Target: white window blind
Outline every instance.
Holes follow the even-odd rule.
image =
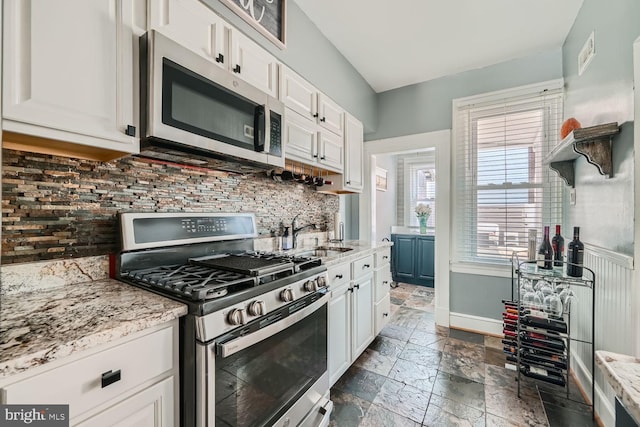
[[[559,224],[562,217],[562,184],[556,174],[542,160],[558,144],[562,115],[562,88],[541,89],[537,86],[533,92],[504,93],[500,95],[468,102],[463,101],[454,103],[455,143],[455,163],[454,232],[456,261],[501,264],[508,264],[514,251],[522,260],[527,258],[527,238],[529,229],[536,229],[541,242],[543,226]]]

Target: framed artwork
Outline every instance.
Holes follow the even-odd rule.
[[[286,0],[220,0],[221,3],[225,5],[247,22],[273,43],[281,49],[286,49]]]
[[[381,191],[387,191],[387,170],[383,169],[384,168],[377,167],[376,170],[376,190]]]

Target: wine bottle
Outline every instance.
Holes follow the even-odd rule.
[[[549,226],[544,226],[544,236],[543,241],[538,250],[537,257],[537,264],[538,268],[551,270],[553,268],[552,264],[553,254],[553,249],[551,244],[549,240]]]
[[[520,369],[521,373],[529,377],[549,382],[555,384],[559,385],[564,386],[566,383],[562,375],[547,369],[525,364],[521,364]]]
[[[541,328],[549,330],[563,333],[567,333],[567,327],[566,323],[562,320],[548,316],[547,317],[543,316],[545,313],[539,314],[540,312],[532,314],[526,314],[520,317],[520,321],[525,325],[537,328]]]
[[[573,277],[583,277],[583,267],[584,247],[583,243],[579,239],[579,227],[574,227],[573,240],[568,244],[567,257],[567,275]]]
[[[556,224],[556,233],[552,240],[552,245],[554,257],[554,261],[553,263],[554,267],[563,265],[564,251],[564,238],[561,236],[560,231],[561,226]]]

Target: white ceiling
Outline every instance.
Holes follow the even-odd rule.
[[[376,92],[380,92],[521,57],[555,48],[561,47],[584,0],[396,0],[295,0],[303,11],[367,81]]]

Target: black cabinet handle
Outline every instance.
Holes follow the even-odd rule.
[[[382,257],[382,259],[388,259],[389,257],[385,255],[385,256]]]
[[[383,313],[383,317],[387,317],[390,315],[387,313]]]
[[[240,74],[241,72],[241,68],[239,64],[236,64],[236,65],[233,70],[233,72]]]
[[[351,184],[351,181],[347,181],[346,184],[349,185]]]
[[[384,281],[382,282],[383,284],[384,285],[388,284],[388,281]]]
[[[358,289],[361,287],[359,286],[361,285],[357,284],[353,286]]]
[[[341,274],[337,274],[335,277],[335,278],[340,279],[344,278],[343,277],[343,275]]]
[[[220,63],[224,63],[224,55],[220,53],[219,53],[217,57],[215,59],[216,62]]]
[[[312,115],[314,116],[312,117],[316,118],[320,115],[317,113],[316,113]]]
[[[364,264],[362,268],[364,269],[369,268],[370,268],[370,265],[368,264]]]
[[[326,120],[326,118],[324,117],[320,119],[321,122],[325,122]]]
[[[355,288],[354,287],[350,287],[348,290],[353,293]]]
[[[321,160],[325,160],[327,158],[325,156],[321,156],[320,158]]]
[[[121,380],[121,372],[120,370],[114,371],[111,370],[106,372],[102,373],[101,380],[101,387],[104,388],[112,384]]]
[[[135,137],[136,133],[136,127],[131,125],[127,125],[125,132],[126,135],[130,136]]]
[[[313,158],[318,158],[318,156],[319,155],[315,154],[314,153]]]

